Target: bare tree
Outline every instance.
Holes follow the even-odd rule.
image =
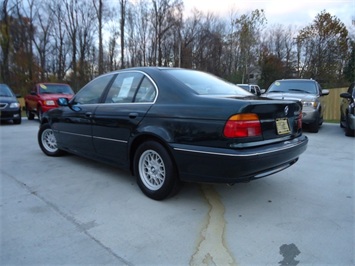
[[[154,36],[153,37],[152,49],[153,55],[153,64],[156,65],[161,66],[163,62],[163,53],[162,49],[163,41],[166,36],[171,29],[179,23],[180,15],[182,11],[183,7],[183,2],[180,0],[152,0],[152,14],[151,18],[153,31]]]
[[[10,72],[9,63],[10,59],[11,39],[10,30],[11,24],[10,26],[9,6],[9,2],[8,0],[4,0],[4,1],[1,7],[1,25],[0,30],[1,58],[1,81],[10,84]]]
[[[62,4],[62,0],[57,0],[55,1],[49,1],[47,7],[53,16],[52,17],[53,23],[52,32],[51,30],[52,56],[51,62],[52,68],[52,72],[57,74],[56,75],[57,80],[62,81],[64,80],[65,74],[68,69],[69,63],[67,60],[68,52],[69,48],[67,44],[68,42],[68,35],[64,21],[65,21],[65,7],[63,8]]]
[[[98,73],[99,75],[103,73],[104,70],[103,65],[103,60],[104,62],[103,55],[103,32],[102,34],[103,26],[103,11],[104,9],[103,4],[103,0],[93,0],[93,5],[95,9],[98,23],[98,32],[99,46],[98,51],[99,49],[98,56]]]
[[[46,79],[45,74],[47,74],[47,55],[49,51],[50,41],[50,35],[53,24],[52,16],[53,17],[52,11],[45,1],[42,6],[42,9],[49,11],[47,12],[38,12],[38,14],[35,21],[38,26],[38,33],[34,37],[34,43],[39,57],[40,73],[40,77],[42,81]]]

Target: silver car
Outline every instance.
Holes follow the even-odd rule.
[[[324,97],[329,94],[329,90],[322,89],[322,88],[318,82],[312,79],[283,79],[281,80],[277,80],[270,85],[266,92],[263,96],[274,99],[296,100],[302,102],[303,106],[303,123],[308,125],[310,132],[318,133],[319,129],[323,122],[323,115],[325,110],[325,106]]]

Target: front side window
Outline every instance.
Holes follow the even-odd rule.
[[[94,104],[99,102],[102,95],[109,83],[113,77],[113,74],[102,76],[101,76],[97,78],[90,82],[81,89],[77,94],[73,100],[75,105],[76,104]]]

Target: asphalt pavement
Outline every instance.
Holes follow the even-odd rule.
[[[305,132],[309,139],[308,148],[297,163],[286,170],[262,179],[232,186],[222,185],[185,184],[179,194],[164,201],[154,201],[144,196],[139,189],[134,178],[128,173],[116,168],[72,155],[55,158],[44,155],[37,144],[38,121],[24,119],[21,125],[0,124],[0,265],[304,265],[355,265],[355,242],[354,200],[355,170],[355,138],[346,137],[338,124],[324,124],[317,134]]]

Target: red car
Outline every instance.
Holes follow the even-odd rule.
[[[57,99],[65,97],[69,100],[74,96],[74,92],[68,84],[56,83],[37,83],[31,91],[29,95],[25,96],[25,105],[27,118],[30,120],[33,120],[36,114],[40,121],[43,114],[49,110],[58,107]]]

